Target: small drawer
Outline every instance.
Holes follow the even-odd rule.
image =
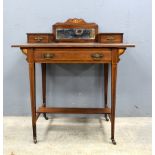
[[[54,38],[52,33],[28,33],[27,36],[27,42],[30,43],[49,43],[54,41]]]
[[[98,42],[103,43],[123,43],[123,33],[102,33],[98,34]]]
[[[110,61],[111,59],[111,51],[108,49],[102,50],[104,51],[98,50],[89,50],[91,51],[85,50],[77,50],[69,49],[66,51],[61,50],[53,51],[49,49],[43,50],[39,49],[34,52],[34,60],[37,61],[42,61],[46,62],[53,61]]]

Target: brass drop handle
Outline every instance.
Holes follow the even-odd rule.
[[[41,42],[42,39],[43,41],[43,37],[38,37],[40,36],[34,38],[37,42]]]
[[[43,57],[46,59],[50,59],[55,57],[55,54],[51,53],[47,53],[43,54]]]
[[[96,60],[100,60],[103,56],[103,54],[97,53],[93,54],[92,53],[91,57]]]
[[[107,36],[107,40],[112,41],[115,39],[113,36],[109,36],[108,38]]]

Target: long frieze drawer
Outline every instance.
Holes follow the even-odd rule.
[[[48,43],[53,42],[54,38],[52,33],[28,33],[27,36],[27,42],[30,43]]]
[[[103,43],[123,43],[123,33],[102,33],[98,34],[98,42]]]
[[[39,49],[34,52],[34,60],[37,61],[110,61],[111,59],[111,51],[109,49],[99,50],[89,50],[91,51],[85,50],[77,50],[69,49],[65,51],[61,50],[51,51],[53,50],[43,50]]]

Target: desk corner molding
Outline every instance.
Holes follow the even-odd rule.
[[[26,55],[27,55],[27,49],[21,49],[22,53]]]
[[[120,60],[119,55],[120,57],[123,53],[124,55],[124,53],[126,49],[127,48],[122,48],[118,49],[118,56],[119,54],[118,59],[118,63]]]
[[[122,48],[118,50],[119,56],[123,54],[124,53],[126,49],[124,48]]]

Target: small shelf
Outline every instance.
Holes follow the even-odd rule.
[[[60,107],[62,108],[50,107],[39,107],[37,111],[37,113],[63,113],[78,114],[109,114],[111,113],[111,109],[109,108],[68,108]]]

